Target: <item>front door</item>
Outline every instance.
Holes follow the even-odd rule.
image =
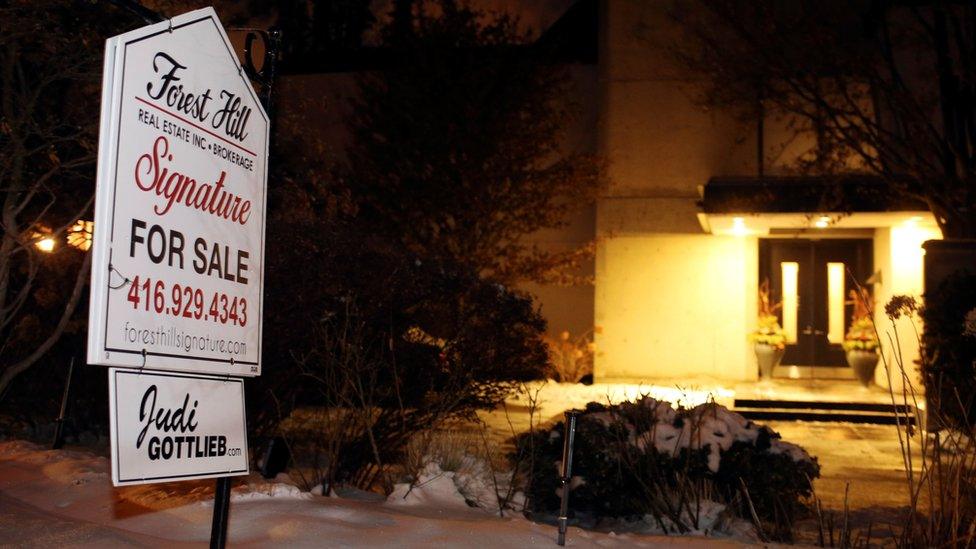
[[[850,290],[854,288],[853,276],[862,286],[872,271],[872,241],[868,239],[838,239],[813,240],[805,239],[760,239],[760,279],[768,278],[774,302],[782,300],[783,305],[779,312],[780,321],[788,338],[785,354],[781,364],[785,366],[847,367],[841,343],[850,323],[852,304],[848,303]]]

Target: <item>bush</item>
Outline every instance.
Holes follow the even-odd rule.
[[[588,376],[592,378],[593,372],[594,346],[592,332],[588,332],[573,338],[568,331],[563,331],[558,339],[544,335],[543,340],[547,346],[549,354],[549,364],[548,375],[558,381],[564,383],[578,383]]]
[[[542,377],[546,363],[546,348],[539,338],[546,325],[528,296],[483,278],[460,266],[418,257],[356,234],[325,235],[333,246],[320,248],[314,260],[322,269],[300,268],[276,269],[279,283],[288,280],[293,288],[315,288],[314,292],[292,292],[275,295],[275,324],[265,323],[275,336],[269,338],[267,369],[275,372],[250,384],[251,422],[260,437],[285,436],[297,464],[308,471],[320,471],[327,483],[347,483],[362,488],[381,487],[389,491],[390,464],[402,461],[402,452],[413,434],[454,418],[473,417],[475,410],[491,409],[515,389],[517,382]],[[344,429],[300,428],[309,411],[292,418],[294,411],[316,409],[342,409]]]
[[[924,324],[921,349],[923,377],[927,396],[941,420],[955,425],[972,425],[976,420],[976,347],[976,338],[966,335],[967,313],[976,307],[976,275],[964,272],[950,276],[934,290],[926,293],[924,307],[919,311]]]
[[[711,402],[689,410],[672,408],[670,404],[645,397],[637,401],[608,406],[591,402],[578,420],[571,489],[571,510],[578,520],[597,522],[602,519],[653,520],[666,532],[680,533],[702,529],[698,519],[710,501],[724,504],[731,513],[751,520],[753,507],[765,530],[781,538],[789,537],[789,525],[805,507],[803,500],[812,495],[810,481],[819,476],[819,465],[802,448],[779,440],[779,434]],[[551,430],[524,435],[516,441],[520,449],[531,445],[536,453],[530,471],[528,510],[541,516],[558,513],[561,492],[559,479],[564,427],[560,422]]]

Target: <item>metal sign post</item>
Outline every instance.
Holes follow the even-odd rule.
[[[558,519],[558,545],[564,546],[567,528],[569,504],[569,494],[572,475],[572,461],[577,421],[580,411],[576,410],[565,411],[565,427],[564,442],[561,466],[561,483],[562,491],[561,496],[560,515]]]
[[[64,442],[64,435],[63,431],[66,418],[66,412],[73,373],[73,367],[75,360],[73,356],[69,364],[69,369],[63,394],[60,409],[59,416],[56,421],[56,428],[52,448],[55,449],[62,449]]]
[[[216,487],[214,499],[214,509],[213,513],[210,545],[211,549],[223,549],[226,547],[230,501],[231,477],[218,477],[216,483]]]

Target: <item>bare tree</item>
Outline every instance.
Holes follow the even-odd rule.
[[[17,376],[33,366],[53,347],[65,330],[83,296],[90,265],[90,254],[65,246],[50,258],[35,246],[41,237],[63,241],[66,231],[89,210],[93,199],[95,161],[97,146],[97,99],[102,49],[100,26],[111,24],[114,10],[107,14],[83,2],[63,1],[43,4],[27,1],[12,1],[0,6],[0,149],[0,224],[4,230],[0,239],[0,399]]]
[[[564,67],[553,62],[549,51],[531,41],[531,36],[519,29],[518,20],[507,15],[482,13],[454,0],[441,0],[430,5],[420,4],[411,15],[411,2],[397,2],[393,20],[381,33],[393,56],[390,68],[361,75],[350,121],[352,140],[346,150],[348,161],[344,175],[367,228],[396,241],[414,253],[449,258],[503,283],[528,280],[544,283],[573,283],[572,274],[595,249],[594,245],[557,253],[530,244],[526,236],[539,230],[566,226],[570,215],[596,199],[605,184],[603,161],[594,155],[562,147],[570,122],[580,115],[571,99],[571,83]]]
[[[946,237],[976,238],[976,9],[971,2],[913,2],[893,0],[755,2],[747,0],[690,1],[678,3],[673,13],[685,36],[676,47],[679,59],[705,79],[705,92],[700,99],[709,106],[732,107],[745,116],[755,117],[757,111],[776,110],[795,120],[794,131],[816,134],[817,142],[796,167],[828,174],[853,170],[880,176],[894,192],[926,202]]]

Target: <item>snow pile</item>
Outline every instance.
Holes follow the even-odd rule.
[[[452,508],[465,508],[469,506],[464,496],[460,491],[456,482],[457,474],[452,471],[442,471],[438,463],[428,463],[424,470],[420,472],[415,482],[397,483],[387,500],[391,505],[413,506],[415,505],[434,506]]]
[[[426,465],[413,482],[397,483],[392,492],[386,500],[393,505],[434,505],[441,504],[453,507],[471,507],[497,512],[499,502],[495,489],[496,483],[501,490],[507,483],[506,475],[496,474],[484,460],[466,453],[460,457],[459,464],[454,470],[442,470],[443,465],[437,460],[429,457],[425,459]]]
[[[311,500],[315,496],[311,493],[302,491],[287,474],[281,473],[272,481],[256,480],[247,482],[243,485],[234,489],[231,495],[231,501],[249,501],[267,499],[288,499]]]
[[[51,450],[39,445],[24,441],[17,440],[0,443],[0,459],[9,460],[14,460],[39,466],[47,478],[63,484],[80,485],[95,481],[110,480],[108,459],[101,457],[95,457],[88,453],[69,450]]]
[[[695,509],[696,516],[692,516],[687,509],[683,511],[681,517],[682,524],[694,525],[689,531],[679,534],[683,536],[710,536],[735,531],[744,532],[749,539],[755,538],[755,530],[750,523],[731,515],[724,504],[707,500],[701,500]],[[601,529],[609,529],[618,533],[630,533],[648,535],[674,535],[681,532],[681,528],[667,517],[656,518],[652,515],[648,514],[637,520],[617,519],[604,519],[600,525]]]

